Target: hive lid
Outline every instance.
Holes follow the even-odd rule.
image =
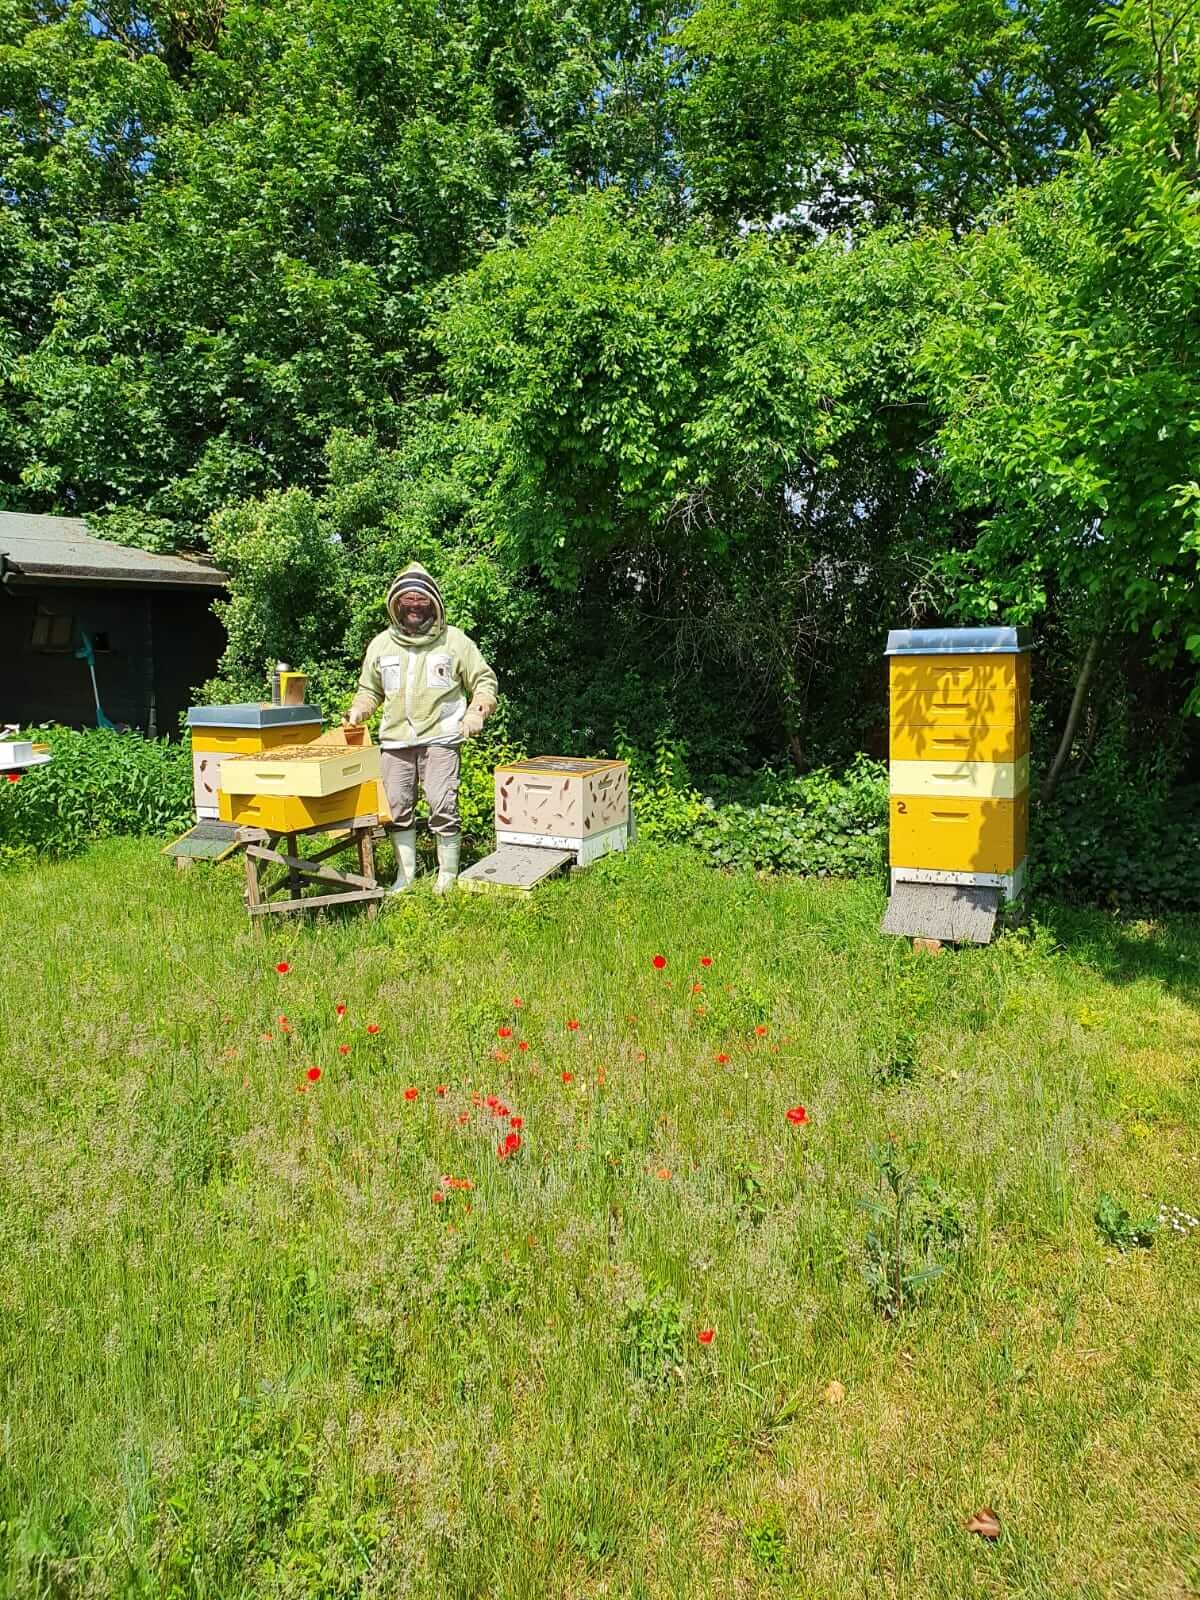
[[[1032,650],[1032,631],[1027,627],[977,627],[973,628],[939,628],[889,631],[885,655],[997,653],[1006,654],[1024,653]]]
[[[504,763],[496,770],[506,772],[538,772],[563,774],[577,776],[590,775],[607,769],[622,766],[623,762],[606,759],[562,757],[543,755],[527,759]]]
[[[291,706],[276,706],[271,704],[246,703],[242,704],[190,707],[187,714],[189,727],[260,728],[292,724],[324,723],[320,709],[309,705]]]

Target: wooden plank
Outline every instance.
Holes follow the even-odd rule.
[[[276,912],[317,909],[338,904],[360,902],[378,902],[386,896],[386,889],[376,888],[337,894],[322,895],[260,904],[250,909],[253,916]]]
[[[289,869],[289,878],[306,879],[352,884],[362,888],[374,888],[374,882],[367,877],[315,864],[314,858],[306,858],[284,854],[256,845],[247,845],[246,856],[285,866]]]

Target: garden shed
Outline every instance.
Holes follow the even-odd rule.
[[[193,688],[214,673],[225,642],[224,629],[213,614],[212,602],[227,584],[226,574],[199,558],[153,553],[107,541],[90,534],[85,519],[0,512],[0,722],[31,724],[51,721],[78,727],[97,722],[92,679],[86,655],[90,643],[100,704],[110,721],[156,735],[176,736]]]

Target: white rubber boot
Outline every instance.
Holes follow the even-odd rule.
[[[460,859],[461,836],[446,837],[438,836],[436,842],[439,871],[434,893],[441,895],[452,889],[457,879]]]
[[[394,829],[387,830],[395,850],[397,862],[397,872],[395,881],[389,893],[395,895],[403,892],[413,884],[417,874],[416,828],[405,830]]]

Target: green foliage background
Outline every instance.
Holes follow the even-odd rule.
[[[275,656],[307,667],[322,706],[340,711],[394,571],[414,557],[437,571],[455,617],[497,662],[506,696],[490,749],[630,750],[650,773],[666,748],[705,792],[767,770],[792,775],[886,751],[881,641],[888,625],[1027,620],[1038,630],[1039,763],[1052,754],[1088,644],[1101,644],[1065,781],[1081,793],[1124,792],[1155,748],[1159,827],[1177,822],[1179,787],[1196,778],[1200,427],[1197,415],[1200,26],[1185,6],[1148,0],[938,0],[679,0],[675,3],[323,0],[150,1],[0,0],[0,507],[86,514],[108,536],[159,548],[208,547],[233,575],[223,614],[230,646],[211,694],[256,695]]]

